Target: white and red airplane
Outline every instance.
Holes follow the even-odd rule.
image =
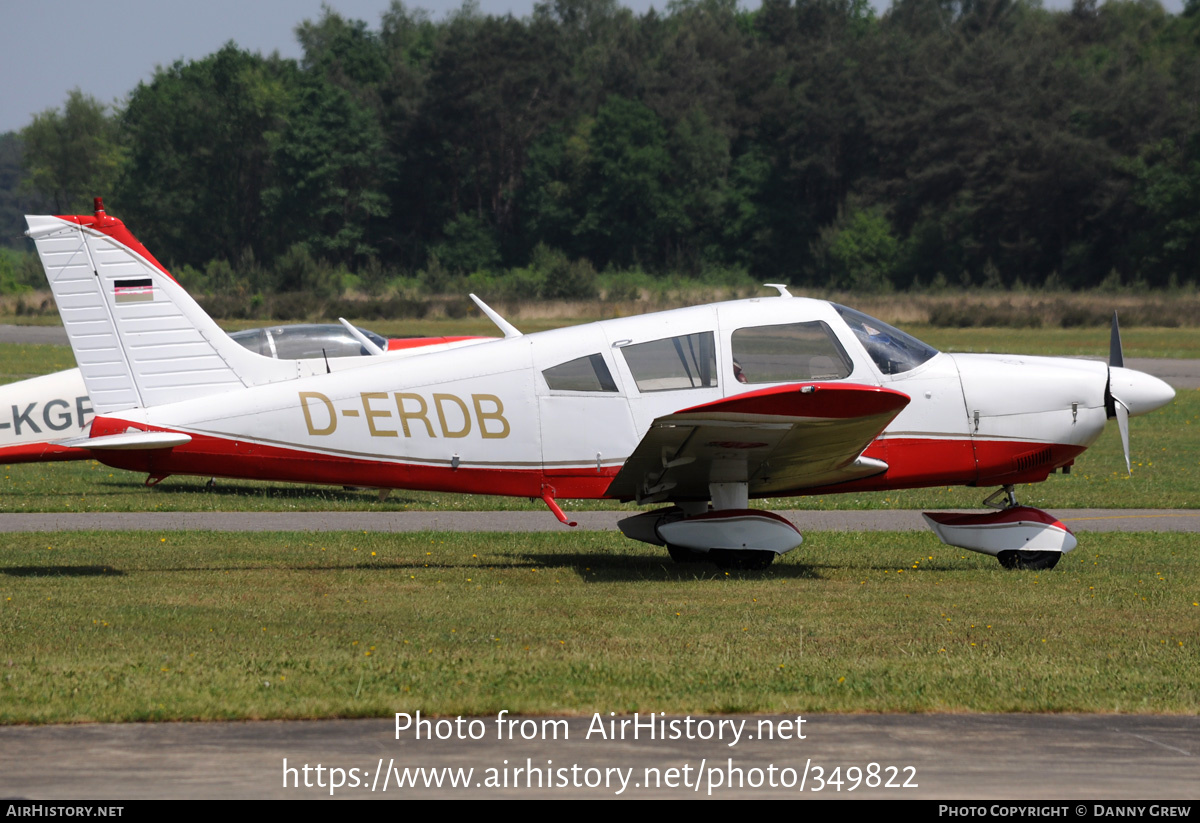
[[[112,466],[146,472],[152,480],[184,474],[519,496],[540,498],[566,524],[556,498],[612,499],[672,505],[622,520],[626,536],[665,547],[677,560],[711,559],[724,567],[761,568],[802,542],[789,520],[749,507],[750,498],[950,485],[999,486],[1007,505],[986,515],[928,515],[943,541],[996,556],[1007,567],[1048,568],[1075,545],[1074,536],[1050,515],[1015,503],[1012,487],[1064,470],[1100,435],[1108,418],[1117,417],[1128,452],[1127,417],[1160,408],[1175,396],[1158,378],[1122,367],[1115,328],[1112,363],[1041,357],[947,354],[851,308],[787,294],[674,310],[524,335],[476,298],[504,338],[462,341],[450,349],[418,349],[402,360],[374,358],[352,370],[328,372],[254,354],[228,338],[118,220],[98,209],[94,215],[26,217],[97,415],[87,436],[69,442]]]

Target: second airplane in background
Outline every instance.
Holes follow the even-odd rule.
[[[0,385],[0,461],[9,464],[56,462],[90,459],[94,456],[85,448],[66,446],[62,442],[82,436],[94,413],[81,372],[76,368]],[[230,333],[229,338],[251,351],[280,360],[314,360],[317,368],[340,369],[362,365],[349,358],[394,352],[410,352],[416,348],[444,346],[449,343],[477,338],[414,337],[389,340],[373,332],[352,327],[343,320],[343,324],[305,324],[274,326]]]

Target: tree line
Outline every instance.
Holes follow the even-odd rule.
[[[165,264],[185,268],[208,290],[339,291],[347,282],[373,288],[398,280],[438,291],[473,278],[525,297],[568,297],[594,294],[597,272],[758,280],[861,290],[942,286],[1085,288],[1099,286],[1195,287],[1200,274],[1200,0],[1173,16],[1152,0],[1078,0],[1070,11],[1046,11],[1034,0],[898,0],[880,17],[865,0],[765,0],[755,12],[738,9],[735,0],[678,0],[639,16],[610,0],[547,0],[525,19],[484,15],[469,3],[439,22],[396,1],[375,26],[333,13],[299,24],[300,61],[247,52],[231,43],[205,58],[161,68],[113,110],[76,91],[19,132],[0,136],[0,219],[7,228],[23,209],[86,212],[97,193]]]

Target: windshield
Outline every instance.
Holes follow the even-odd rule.
[[[898,374],[913,369],[935,356],[938,351],[912,336],[865,314],[834,303],[835,308],[855,334],[879,369],[884,374]]]

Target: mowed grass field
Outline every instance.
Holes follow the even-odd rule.
[[[7,535],[0,573],[0,723],[380,716],[415,710],[438,715],[565,714],[604,712],[1121,712],[1194,713],[1200,709],[1200,573],[1195,535],[1092,534],[1051,573],[1005,572],[994,560],[942,546],[928,533],[817,533],[768,571],[727,573],[671,563],[662,552],[604,533],[528,535],[225,534],[136,532]]]
[[[930,533],[806,533],[806,543],[764,572],[719,572],[706,565],[674,565],[662,551],[609,533],[455,534],[112,532],[2,535],[0,557],[0,723],[381,716],[418,709],[428,714],[646,712],[1144,712],[1193,714],[1200,710],[1200,536],[1188,534],[1090,534],[1051,572],[1005,572],[993,559],[944,546]],[[208,491],[202,478],[173,478],[146,490],[142,478],[91,462],[4,466],[0,486],[0,511],[309,510],[436,508],[545,508],[523,500],[394,492],[382,503],[373,492],[220,480]],[[1051,509],[1081,506],[1195,507],[1200,499],[1200,392],[1191,391],[1163,410],[1132,421],[1134,476],[1126,478],[1115,426],[1063,476],[1017,490],[1021,501]],[[762,501],[765,506],[796,508],[977,507],[986,489],[929,490]],[[0,382],[72,366],[69,348],[0,345]],[[1054,354],[1064,343],[1041,330],[1005,332],[1021,336],[1009,349]],[[1128,329],[1125,354],[1138,357],[1190,330],[1156,330],[1145,350],[1134,349]],[[961,350],[986,350],[960,338]],[[1106,333],[1092,352],[1104,354]]]

